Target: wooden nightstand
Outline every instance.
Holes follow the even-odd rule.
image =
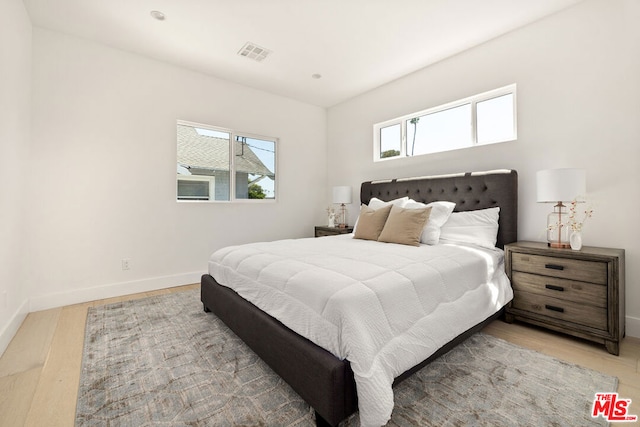
[[[328,236],[351,233],[353,230],[353,226],[349,226],[345,228],[334,227],[322,226],[315,226],[315,237],[319,237]]]
[[[546,243],[534,242],[519,242],[505,245],[505,267],[514,291],[514,299],[506,308],[505,320],[510,323],[515,319],[604,344],[609,352],[615,355],[619,355],[619,344],[624,336],[625,322],[625,298],[624,294],[625,276],[624,266],[625,252],[621,249],[585,247],[578,251],[549,248]]]

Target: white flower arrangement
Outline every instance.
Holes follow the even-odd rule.
[[[578,219],[578,215],[577,208],[578,202],[575,198],[570,204],[569,213],[569,217],[568,224],[571,230],[575,232],[581,232],[583,227],[587,219],[592,217],[594,211],[592,207],[587,206],[582,213],[582,219]]]

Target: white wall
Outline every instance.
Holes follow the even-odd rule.
[[[24,227],[23,216],[26,185],[23,173],[28,163],[28,152],[30,132],[31,34],[31,23],[21,0],[7,0],[0,2],[0,258],[2,266],[0,270],[0,355],[4,350],[27,313],[27,291],[22,279],[21,268],[21,261],[24,255],[23,237]]]
[[[208,257],[216,249],[230,244],[295,237],[312,237],[314,224],[323,219],[324,200],[315,196],[317,189],[326,187],[326,110],[248,88],[60,33],[34,28],[33,41],[33,102],[32,153],[28,167],[31,183],[27,220],[28,271],[25,282],[30,284],[31,311],[107,296],[196,282],[206,270]],[[278,202],[225,204],[177,203],[175,199],[176,119],[221,126],[278,138]],[[122,258],[131,259],[131,270],[121,269]]]
[[[558,14],[501,37],[329,109],[327,134],[329,146],[328,167],[329,185],[353,185],[355,201],[359,197],[359,182],[372,179],[506,168],[517,169],[519,174],[519,239],[524,240],[543,240],[546,215],[551,206],[535,203],[535,172],[542,169],[562,167],[581,167],[587,169],[588,191],[595,206],[595,216],[585,224],[584,241],[588,245],[624,248],[626,252],[626,292],[627,334],[640,337],[640,236],[637,218],[640,211],[640,76],[640,2],[632,0],[589,0]],[[419,157],[374,163],[372,124],[502,86],[511,83],[518,84],[518,141]],[[351,204],[350,223],[357,217],[357,204]]]

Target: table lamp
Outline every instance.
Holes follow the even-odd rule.
[[[586,191],[586,171],[583,169],[565,168],[563,169],[550,169],[537,172],[537,202],[542,203],[555,203],[553,212],[548,215],[547,220],[547,236],[548,246],[555,248],[570,248],[569,240],[570,232],[568,224],[568,213],[563,202],[568,202],[585,195]]]
[[[333,200],[332,200],[334,204],[340,204],[339,221],[338,228],[347,228],[346,209],[345,204],[351,204],[351,186],[337,186],[333,188]]]

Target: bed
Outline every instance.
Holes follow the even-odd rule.
[[[273,310],[275,300],[263,307],[274,316],[268,314],[248,300],[257,301],[254,296],[262,291],[246,291],[242,280],[233,275],[232,268],[225,266],[212,268],[210,263],[210,274],[203,275],[201,285],[201,298],[206,312],[211,311],[222,320],[305,400],[315,409],[317,425],[336,425],[358,409],[358,394],[362,404],[369,400],[368,390],[371,385],[363,381],[361,361],[354,355],[351,364],[346,358],[335,356],[343,350],[339,342],[333,348],[331,340],[325,342],[318,332],[279,316],[278,310]],[[506,244],[517,240],[517,174],[513,169],[439,176],[366,182],[362,184],[360,194],[362,203],[366,205],[375,200],[388,201],[406,197],[421,203],[446,200],[455,203],[454,212],[482,211],[499,207],[496,247],[501,248]],[[269,266],[282,247],[292,246],[298,254],[303,253],[296,261],[298,266],[297,273],[304,271],[311,280],[322,280],[322,276],[317,276],[313,268],[300,268],[300,262],[315,264],[315,257],[305,257],[308,245],[321,246],[330,244],[344,253],[348,253],[351,236],[342,236],[275,243],[276,250],[257,244],[216,251],[216,257],[233,260],[230,265],[239,266],[245,258],[262,259],[263,266]],[[424,349],[426,356],[412,362],[400,372],[393,371],[392,384],[398,383],[481,328],[500,314],[508,294],[490,314],[484,313],[480,319],[458,331],[444,342],[437,342],[437,348]],[[377,252],[385,243],[369,242],[356,242],[358,252],[364,251],[368,257],[393,257]],[[458,249],[447,245],[435,245],[423,250],[451,252],[453,260],[460,258]],[[447,271],[433,264],[435,275],[446,275]],[[326,280],[327,287],[331,287],[338,275]],[[236,282],[238,292],[230,288],[231,284],[226,282]],[[303,335],[323,344],[325,348],[319,346]],[[405,355],[397,357],[406,365]],[[331,264],[341,264],[332,257]],[[263,253],[268,249],[277,253]],[[500,252],[487,249],[486,253]],[[355,377],[360,382],[358,391]],[[317,243],[303,241],[315,239]],[[417,343],[409,342],[408,348]],[[362,271],[372,267],[363,266]]]

